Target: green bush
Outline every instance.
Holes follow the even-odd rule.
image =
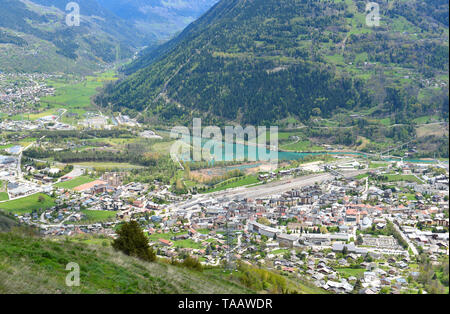
[[[193,269],[199,271],[203,271],[203,267],[199,261],[197,259],[190,256],[187,256],[182,263],[183,266],[187,268]]]
[[[119,237],[113,241],[112,246],[115,249],[121,251],[127,255],[136,257],[141,259],[147,261],[151,262],[156,260],[156,255],[150,247],[148,243],[148,239],[143,232],[139,225],[136,221],[131,221],[129,222],[125,222],[117,232]]]

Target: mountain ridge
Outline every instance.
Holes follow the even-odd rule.
[[[66,21],[65,1],[57,0],[25,0],[21,1],[1,0],[0,5],[5,9],[0,12],[0,31],[7,40],[0,41],[0,70],[4,72],[62,72],[84,74],[101,69],[103,65],[131,57],[139,46],[148,41],[147,37],[139,35],[134,30],[112,14],[95,5],[95,1],[84,0],[79,1],[81,18],[80,26],[68,27]]]
[[[446,22],[441,13],[448,11],[448,5],[439,0],[432,0],[427,10],[423,9],[424,1],[380,1],[384,22],[378,29],[365,25],[365,2],[357,0],[349,1],[319,1],[267,0],[251,1],[234,0],[219,2],[199,19],[190,25],[175,39],[155,49],[150,49],[123,70],[128,77],[108,89],[96,99],[99,104],[112,105],[115,110],[145,112],[150,120],[157,115],[167,121],[189,121],[196,114],[219,124],[222,119],[244,123],[271,123],[291,117],[304,122],[315,116],[330,117],[336,109],[356,110],[381,104],[384,110],[403,111],[422,97],[426,107],[436,109],[428,96],[423,97],[421,85],[425,79],[431,78],[448,85],[448,57],[444,56],[448,49]],[[411,11],[417,14],[417,20],[411,20]],[[388,84],[380,84],[379,73]],[[395,95],[389,96],[391,85]],[[409,95],[400,95],[404,89]]]
[[[65,0],[0,0],[1,9],[0,14],[0,71],[7,72],[48,72],[52,73],[61,72],[85,75],[102,69],[110,64],[132,58],[137,51],[146,46],[151,48],[168,39],[207,9],[215,0],[196,0],[192,5],[176,7],[185,2],[178,2],[155,0],[139,0],[136,7],[136,1],[120,0],[80,0],[76,2],[80,7],[81,22],[79,26],[73,27],[66,26],[66,6],[69,2]],[[166,5],[166,10],[158,14],[159,6],[148,6],[150,11],[140,11],[144,4],[159,4],[162,9]],[[142,19],[152,22],[153,17],[158,18],[158,22],[142,27]],[[166,21],[162,18],[166,15],[171,16],[171,21]],[[122,15],[127,11],[132,16]],[[156,13],[152,13],[151,8],[155,9]]]

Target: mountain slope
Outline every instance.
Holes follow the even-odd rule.
[[[7,216],[1,212],[0,213],[0,232],[5,232],[11,230],[11,228],[18,226],[18,223],[12,218]]]
[[[365,24],[365,1],[357,0],[338,1],[252,0],[222,0],[198,20],[186,28],[178,37],[156,49],[151,49],[124,70],[129,77],[106,90],[97,100],[100,105],[111,105],[117,110],[136,111],[149,118],[157,116],[170,121],[189,121],[193,115],[200,115],[212,122],[231,120],[243,123],[272,123],[291,117],[304,122],[314,116],[330,117],[336,109],[355,110],[380,104],[382,113],[390,111],[407,111],[409,106],[419,101],[426,109],[441,110],[440,105],[432,102],[435,93],[444,93],[448,82],[448,18],[448,3],[441,0],[426,1],[416,0],[379,1],[382,15],[380,28],[371,28]],[[425,90],[432,85],[438,85],[438,91]]]
[[[0,293],[143,293],[195,293],[227,294],[234,293],[251,293],[252,291],[236,283],[211,275],[161,263],[147,263],[115,251],[109,248],[70,241],[57,242],[36,237],[32,237],[9,233],[0,233]],[[64,269],[69,262],[79,263],[80,269],[80,287],[68,287],[65,283],[65,279],[69,272]]]
[[[222,267],[206,267],[201,271],[181,266],[175,266],[161,259],[150,263],[128,256],[114,250],[110,246],[111,239],[102,236],[84,235],[68,237],[43,238],[36,235],[34,230],[24,228],[7,233],[0,232],[0,293],[106,293],[121,294],[128,293],[151,294],[223,294],[276,293],[323,294],[329,293],[304,280],[299,280],[297,276],[288,276],[237,261],[235,271],[225,272]],[[66,276],[70,273],[66,269],[66,265],[71,262],[76,263],[80,266],[80,286],[69,287],[65,285]]]
[[[131,23],[144,33],[153,35],[159,40],[167,40],[210,8],[210,7],[219,0],[97,0],[101,5],[123,19]]]
[[[151,42],[151,38],[140,34],[135,28],[102,7],[96,1],[88,0],[79,0],[81,19],[80,27],[68,27],[65,22],[67,12],[65,10],[67,1],[61,0],[22,0],[0,0],[1,9],[0,14],[0,71],[9,72],[19,71],[24,72],[63,72],[86,73],[99,68],[104,64],[131,57],[137,48],[145,43]]]

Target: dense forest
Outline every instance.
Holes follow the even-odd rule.
[[[0,45],[1,43],[8,44],[13,44],[22,47],[27,45],[27,42],[23,39],[19,37],[6,33],[8,32],[2,31],[0,29]]]

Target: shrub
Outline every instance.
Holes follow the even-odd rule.
[[[183,266],[187,268],[193,269],[199,271],[203,271],[203,267],[199,261],[197,259],[190,256],[187,256],[182,263]]]
[[[141,259],[147,261],[151,262],[156,260],[156,255],[153,250],[149,246],[147,238],[140,227],[136,221],[132,221],[128,222],[125,222],[117,232],[119,237],[113,241],[112,246],[114,249],[122,251],[125,255],[133,256]]]

